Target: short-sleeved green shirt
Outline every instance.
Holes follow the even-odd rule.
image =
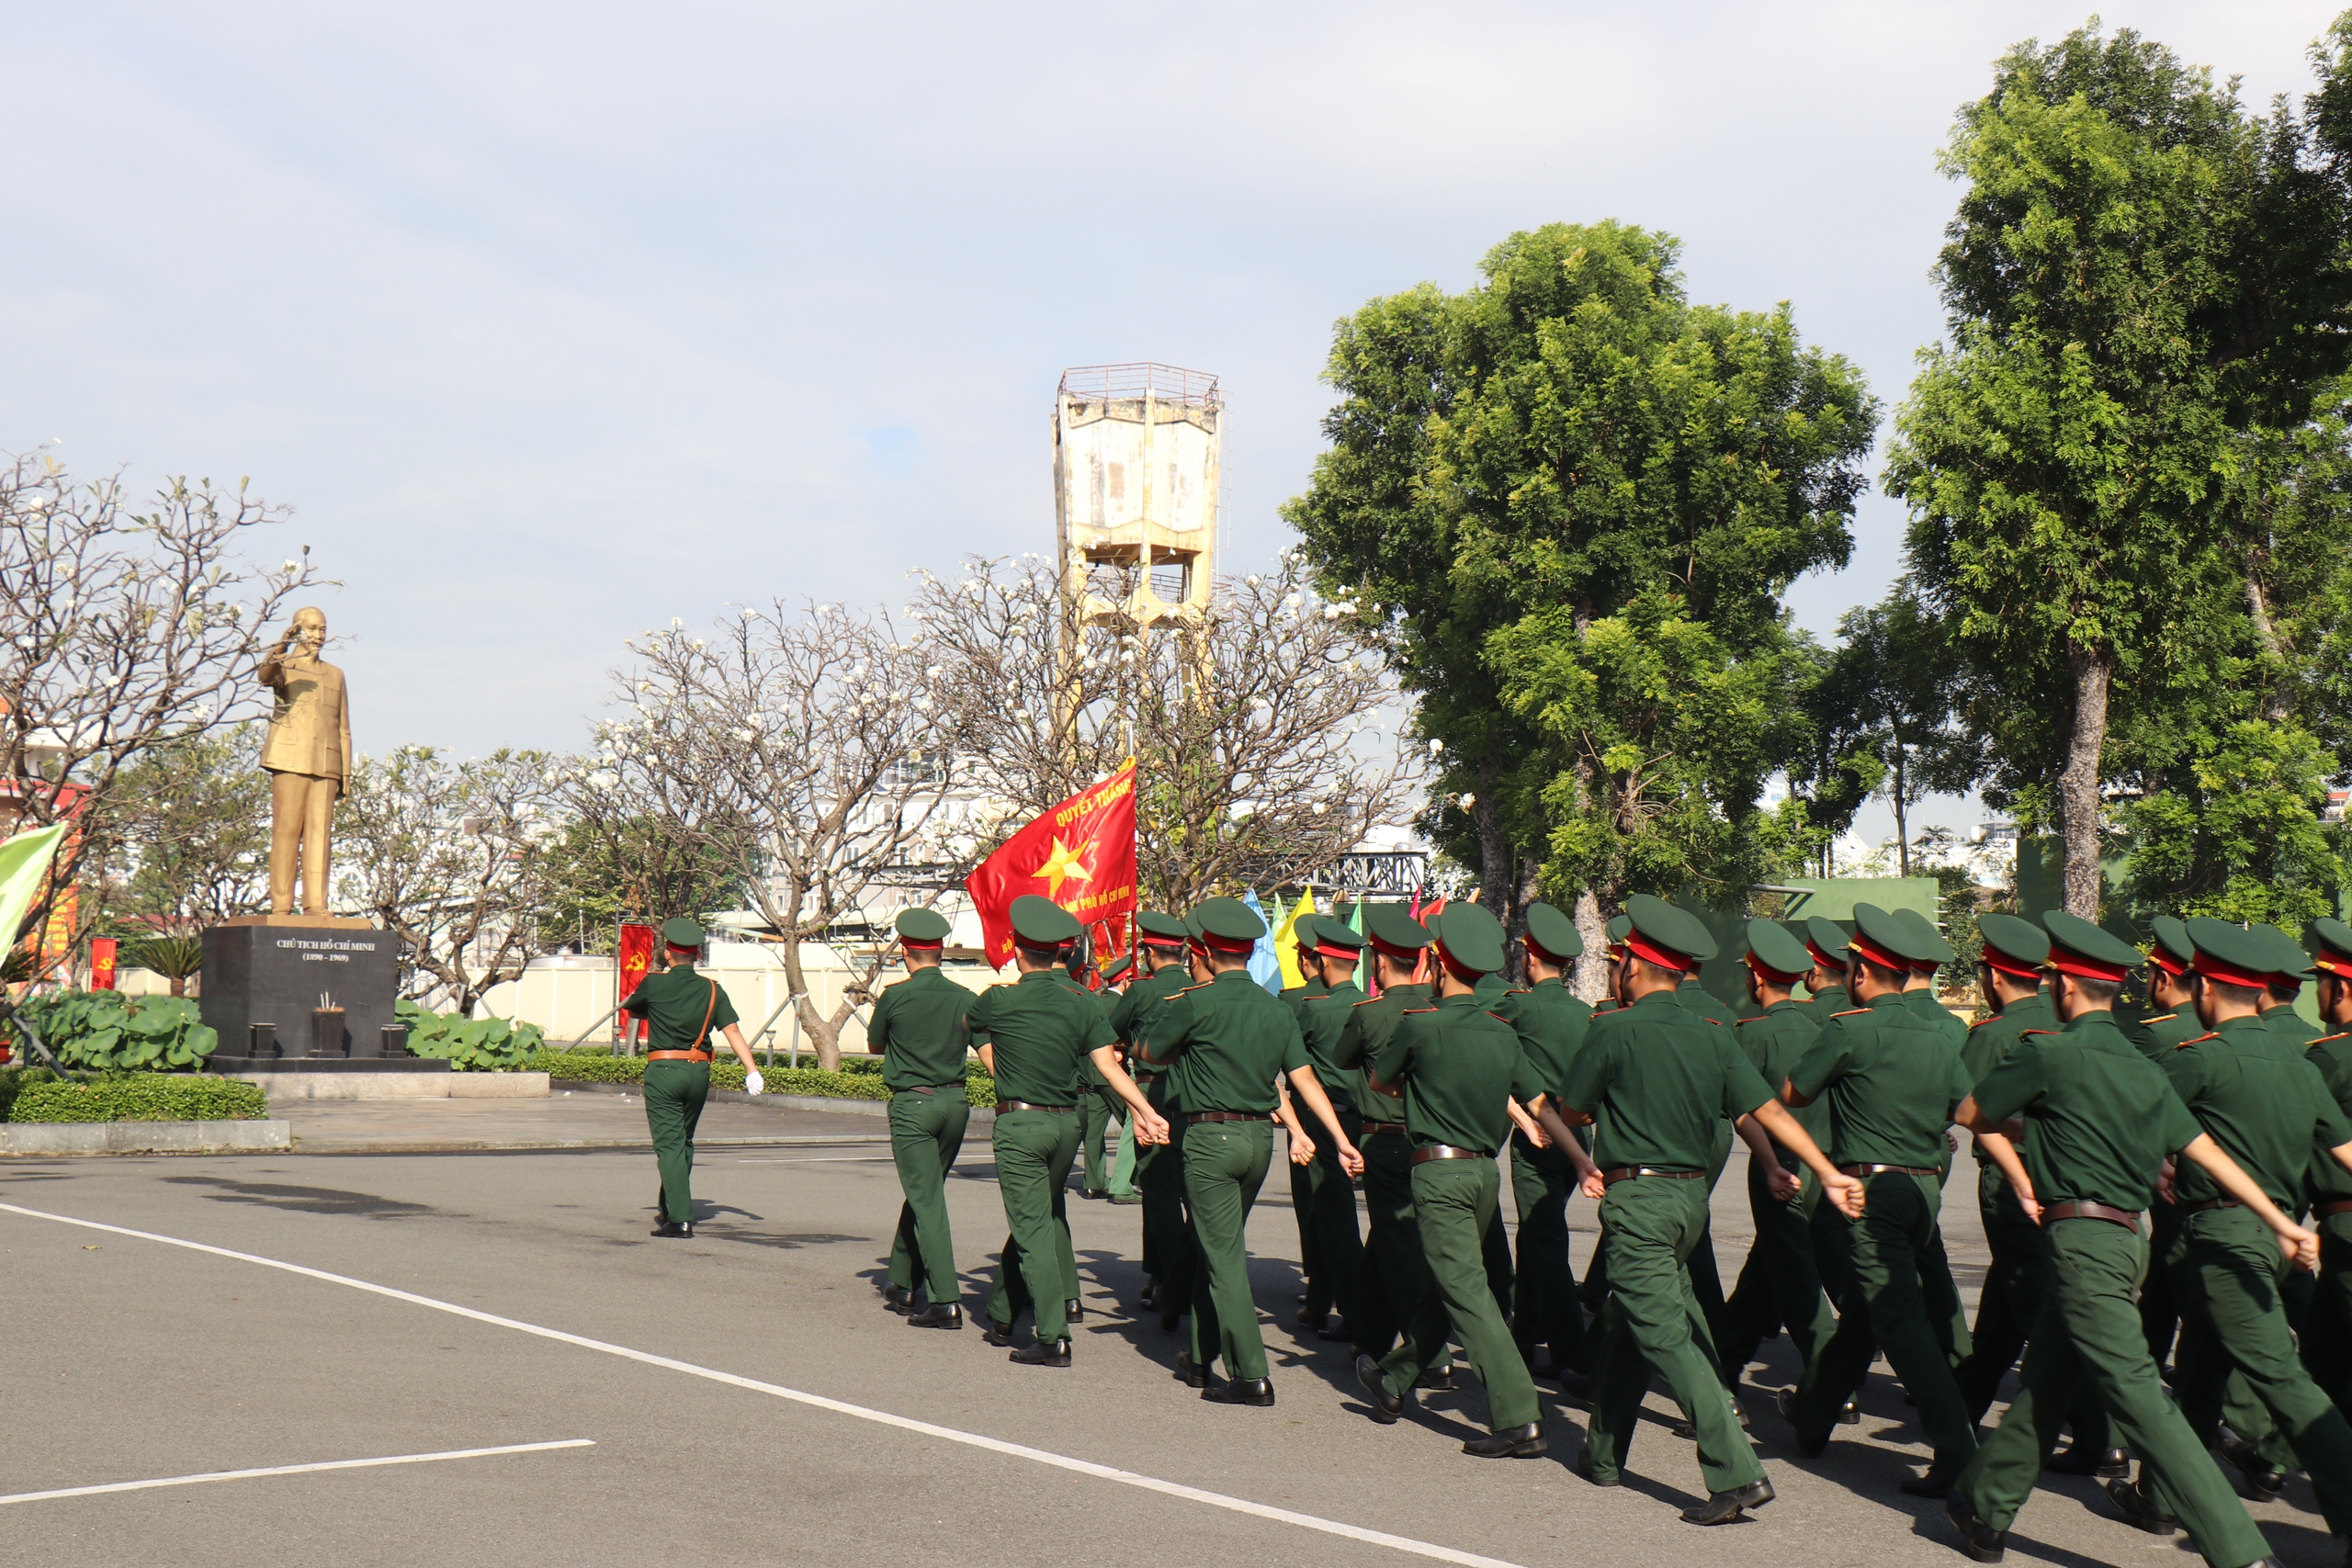
[[[2300,1015],[2290,1004],[2268,1009],[2259,1013],[2259,1019],[2292,1049],[2301,1052],[2306,1050],[2310,1044],[2327,1031],[2316,1028]]]
[[[2160,1066],[2169,1052],[2206,1032],[2205,1027],[2192,1011],[2134,1016],[2126,1014],[2119,1005],[2115,1014],[2118,1025],[2131,1045]]]
[[[2340,1111],[2352,1122],[2352,1033],[2332,1033],[2312,1042],[2304,1055],[2320,1073]],[[2327,1145],[2315,1144],[2309,1177],[2309,1190],[2314,1201],[2352,1200],[2352,1178],[2334,1157]]]
[[[1379,996],[1351,1008],[1335,1055],[1336,1066],[1365,1074],[1393,1037],[1399,1019],[1406,1010],[1428,1007],[1434,999],[1430,985],[1408,985],[1388,987]],[[1368,1118],[1374,1121],[1401,1121],[1401,1107],[1393,1096],[1381,1096],[1367,1084],[1367,1099],[1359,1105]]]
[[[1513,1027],[1543,1092],[1556,1100],[1566,1078],[1568,1069],[1588,1037],[1593,1015],[1590,1006],[1574,994],[1563,977],[1554,977],[1509,993],[1491,1010]]]
[[[1432,1007],[1405,1011],[1392,1038],[1370,1070],[1373,1079],[1403,1090],[1408,1131],[1414,1145],[1446,1145],[1492,1155],[1505,1142],[1511,1127],[1506,1102],[1513,1096],[1529,1102],[1546,1090],[1532,1071],[1512,1026],[1487,1010],[1475,993],[1441,997]]]
[[[1675,992],[1657,991],[1594,1023],[1570,1067],[1559,1097],[1566,1108],[1594,1116],[1593,1158],[1602,1167],[1645,1166],[1703,1172],[1713,1164],[1724,1122],[1754,1112],[1774,1095],[1736,1043],[1733,1030],[1716,1024],[1679,1001]]]
[[[1944,1136],[1953,1111],[1972,1087],[1959,1055],[1944,1032],[1904,1000],[1905,993],[1883,993],[1867,1007],[1832,1017],[1788,1079],[1797,1095],[1829,1103],[1832,1158],[1839,1164],[1882,1164],[1940,1169],[1949,1153]]]
[[[1080,1064],[1095,1050],[1117,1041],[1098,998],[1073,985],[1058,968],[1026,972],[1012,985],[991,987],[980,992],[967,1014],[973,1046],[990,1045],[999,1098],[1064,1108],[1075,1105],[1081,1085]]]
[[[1786,1000],[1770,1005],[1764,1012],[1740,1021],[1735,1027],[1734,1039],[1775,1096],[1820,1032],[1820,1026],[1804,1002]],[[1791,1112],[1818,1145],[1827,1136],[1828,1120],[1826,1107],[1818,1103]]]
[[[1295,1012],[1239,968],[1216,974],[1208,984],[1190,987],[1169,1000],[1146,1027],[1142,1042],[1148,1062],[1169,1065],[1173,1093],[1187,1114],[1216,1111],[1251,1113],[1270,1113],[1280,1101],[1275,1080],[1289,1071],[1310,1065]]]
[[[1308,999],[1298,1014],[1310,1065],[1328,1095],[1347,1098],[1351,1104],[1362,1089],[1361,1071],[1339,1066],[1337,1059],[1338,1048],[1354,1006],[1364,999],[1363,992],[1351,981],[1327,989],[1322,995]]]
[[[697,974],[690,964],[681,964],[642,980],[625,1003],[625,1010],[650,1022],[650,1051],[709,1050],[723,1029],[740,1021],[723,985]]]
[[[1972,1084],[1982,1079],[2007,1058],[2027,1031],[2056,1032],[2060,1025],[2047,992],[2038,992],[2009,1004],[1970,1028],[1961,1055]],[[1992,1168],[1992,1159],[1980,1145],[1974,1153],[1979,1166]]]
[[[1193,984],[1188,967],[1180,962],[1161,964],[1149,975],[1132,982],[1107,1009],[1107,1015],[1120,1041],[1133,1046],[1138,1026],[1168,998]]]
[[[2164,1064],[2175,1089],[2201,1125],[2277,1205],[2290,1208],[2301,1193],[2315,1143],[2329,1149],[2352,1141],[2352,1129],[2314,1065],[2258,1017],[2225,1020],[2213,1033],[2176,1049]],[[2190,1165],[2177,1173],[2177,1200],[2186,1205],[2219,1197],[2219,1188],[2201,1168]]]
[[[2031,1128],[2021,1153],[2041,1203],[2069,1199],[2096,1201],[2136,1213],[2150,1205],[2160,1162],[2201,1136],[2203,1130],[2175,1092],[2164,1072],[2134,1051],[2109,1012],[2079,1015],[2058,1032],[2035,1032],[2025,1037],[1973,1090],[1979,1111],[1997,1122],[2022,1114]]]
[[[867,1031],[868,1047],[884,1055],[884,1083],[895,1093],[927,1086],[960,1085],[964,1079],[970,1036],[965,1021],[977,996],[932,964],[918,968],[902,980],[887,987],[876,997]]]
[[[1854,1005],[1846,987],[1842,986],[1832,986],[1816,992],[1811,992],[1803,1004],[1812,1012],[1816,1023],[1826,1023],[1829,1018],[1851,1010]]]
[[[1306,1002],[1329,995],[1329,989],[1319,977],[1304,982],[1301,986],[1283,988],[1277,998],[1293,1009],[1295,1014],[1302,1012]]]
[[[1955,1051],[1963,1049],[1969,1030],[1968,1025],[1949,1009],[1937,1000],[1931,985],[1903,993],[1905,1003],[1939,1032]]]
[[[1678,1001],[1719,1025],[1728,1028],[1736,1022],[1736,1014],[1726,1007],[1693,976],[1680,981],[1674,994]]]

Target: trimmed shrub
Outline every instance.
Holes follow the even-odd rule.
[[[200,1022],[198,1003],[180,997],[131,997],[114,990],[53,992],[28,998],[17,1008],[65,1066],[96,1070],[196,1067],[217,1047],[217,1032]]]
[[[843,1071],[835,1072],[780,1066],[763,1071],[767,1092],[808,1097],[886,1100],[891,1096],[881,1081],[880,1064],[863,1062],[853,1067],[845,1060]],[[522,1070],[547,1071],[554,1080],[629,1084],[642,1082],[646,1063],[643,1057],[615,1057],[604,1049],[538,1051],[516,1064]],[[996,1104],[995,1081],[974,1063],[967,1067],[967,1092],[968,1103],[984,1108]],[[730,1056],[711,1064],[711,1088],[737,1091],[744,1088],[744,1069]]]
[[[23,1082],[17,1089],[6,1117],[12,1122],[99,1122],[123,1121],[261,1120],[268,1115],[266,1096],[257,1086],[235,1079],[208,1076],[133,1073],[106,1076],[86,1086],[57,1080]]]
[[[437,1014],[403,997],[395,1003],[396,1021],[407,1029],[406,1046],[409,1055],[422,1058],[448,1060],[454,1070],[514,1070],[543,1044],[544,1030],[537,1024],[494,1018],[469,1020],[456,1014]]]
[[[0,1066],[0,1122],[7,1120],[10,1108],[21,1089],[31,1085],[56,1081],[56,1075],[45,1066]]]

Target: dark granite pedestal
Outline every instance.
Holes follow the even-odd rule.
[[[402,1053],[385,1057],[383,1031],[395,1023],[394,1004],[398,992],[398,938],[364,921],[322,917],[267,916],[237,919],[204,931],[200,1007],[202,1021],[220,1034],[211,1070],[413,1071],[424,1065]],[[313,1021],[324,996],[343,1018],[332,1039],[314,1039]]]

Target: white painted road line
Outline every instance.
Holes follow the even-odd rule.
[[[0,1495],[0,1506],[203,1483],[374,1467],[401,1465],[595,1446],[591,1439],[568,1439],[554,1441],[428,1453],[319,1462],[205,1473],[4,1495]]]
[[[900,1416],[487,1313],[355,1278],[198,1242],[0,1202],[0,1211],[212,1255],[337,1284],[490,1325],[770,1395],[838,1414],[1140,1489],[1469,1568],[1520,1568],[1509,1562],[1262,1504]]]

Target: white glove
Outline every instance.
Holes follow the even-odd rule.
[[[763,1074],[754,1068],[747,1073],[745,1081],[747,1092],[754,1096],[762,1094],[764,1090],[764,1081]]]

